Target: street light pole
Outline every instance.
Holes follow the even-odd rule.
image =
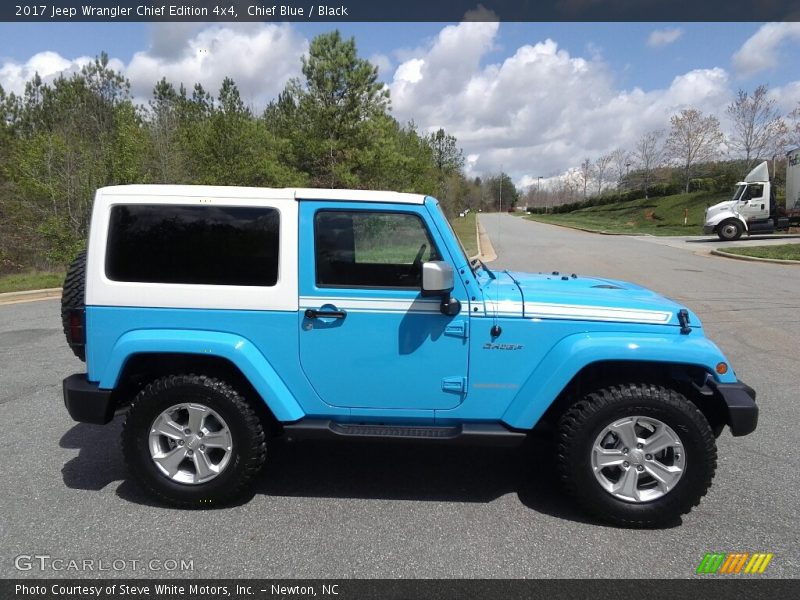
[[[540,185],[542,178],[542,176],[538,176],[537,179],[537,202],[540,198]]]

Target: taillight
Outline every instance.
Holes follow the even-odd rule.
[[[72,309],[69,314],[69,327],[71,343],[77,345],[81,345],[85,344],[84,310],[80,309]]]

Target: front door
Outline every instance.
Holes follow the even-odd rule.
[[[441,254],[444,246],[425,223],[425,206],[409,205],[408,209],[398,210],[397,206],[368,203],[335,203],[302,201],[300,208],[300,239],[301,249],[299,326],[301,365],[309,381],[323,400],[332,406],[368,409],[398,409],[425,410],[454,408],[462,401],[465,393],[468,362],[468,303],[462,283],[457,279],[453,295],[463,303],[462,313],[451,318],[440,313],[440,299],[421,296],[421,264],[429,260],[451,260]]]
[[[762,220],[769,217],[769,200],[765,196],[765,186],[761,183],[752,183],[747,186],[742,196],[741,203],[738,210],[740,214],[748,222]]]

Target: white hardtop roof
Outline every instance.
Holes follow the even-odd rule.
[[[98,190],[101,197],[120,196],[134,196],[140,199],[144,196],[156,201],[160,198],[191,197],[204,198],[294,200],[324,200],[421,204],[425,201],[425,195],[384,191],[337,189],[295,188],[268,188],[225,186],[185,185],[158,185],[126,185],[105,187]]]

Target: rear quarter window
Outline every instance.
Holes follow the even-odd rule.
[[[277,209],[265,207],[235,207],[131,204],[113,206],[111,210],[105,266],[107,277],[112,281],[247,286],[274,286],[278,280],[280,215]]]

